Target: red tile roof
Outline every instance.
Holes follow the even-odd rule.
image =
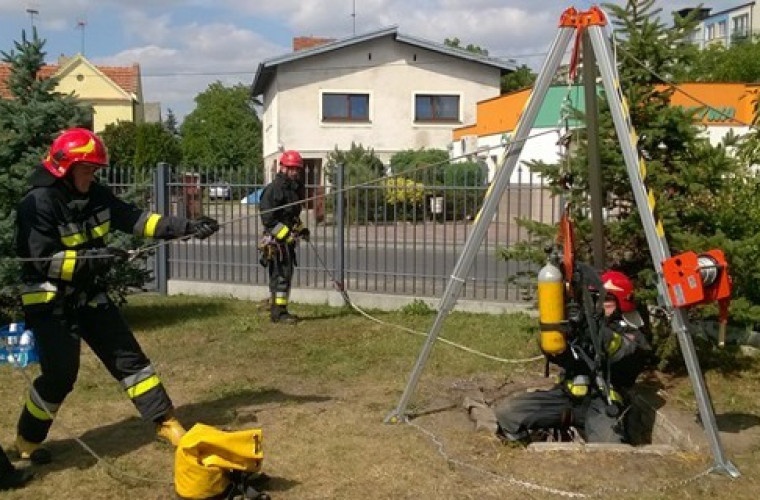
[[[96,66],[96,68],[123,90],[130,94],[138,92],[140,73],[138,63],[131,66]],[[4,63],[0,63],[0,97],[7,99],[11,97],[10,92],[7,86],[7,81],[10,75],[10,65]],[[54,75],[61,67],[60,65],[44,65],[39,72],[39,78],[48,78]]]
[[[293,49],[295,51],[297,51],[311,48],[327,44],[336,40],[332,38],[328,38],[305,36],[301,36],[299,37],[294,37],[292,41]]]

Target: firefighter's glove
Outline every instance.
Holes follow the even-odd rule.
[[[125,262],[129,260],[131,256],[129,252],[120,248],[112,247],[107,247],[107,251],[111,254],[111,262],[114,263]]]
[[[96,275],[104,275],[118,262],[123,262],[129,259],[129,255],[127,251],[113,247],[108,247],[104,248],[96,248],[85,251],[84,257],[87,259],[89,270]]]
[[[191,234],[199,239],[203,239],[207,238],[219,230],[219,223],[214,219],[206,216],[202,216],[198,218],[190,221],[187,234]]]
[[[303,228],[298,231],[298,237],[307,242],[311,241],[310,240],[310,230],[307,228]]]

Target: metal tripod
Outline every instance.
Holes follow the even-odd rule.
[[[446,317],[454,307],[478,250],[518,161],[524,143],[527,139],[552,80],[572,39],[576,36],[576,48],[581,39],[587,37],[584,45],[592,50],[595,57],[622,150],[630,182],[659,281],[657,285],[660,304],[670,317],[673,330],[677,336],[696,397],[701,419],[714,460],[713,470],[736,477],[740,475],[738,469],[726,458],[718,431],[714,412],[688,328],[688,321],[683,309],[673,307],[663,279],[662,262],[671,256],[661,221],[655,218],[655,197],[645,186],[646,166],[637,149],[638,137],[632,125],[627,101],[622,93],[610,39],[605,35],[606,17],[600,9],[593,7],[588,11],[580,12],[571,7],[562,14],[558,33],[551,47],[520,118],[513,138],[502,158],[501,164],[487,193],[482,207],[475,220],[473,228],[456,263],[441,299],[438,312],[414,367],[406,387],[395,410],[386,417],[385,422],[396,422],[407,419],[406,410]],[[596,86],[596,81],[584,81],[585,86]]]

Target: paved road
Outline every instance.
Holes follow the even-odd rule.
[[[432,296],[440,295],[461,253],[462,245],[438,246],[392,242],[379,246],[374,243],[370,246],[348,241],[345,256],[346,282],[352,290]],[[222,240],[201,242],[195,241],[173,245],[171,252],[171,278],[176,279],[234,282],[250,284],[265,284],[267,280],[264,269],[258,265],[254,242]],[[476,255],[472,270],[467,278],[462,297],[501,300],[518,297],[514,285],[507,285],[507,277],[528,269],[525,263],[505,262],[497,257],[493,247],[481,247]],[[299,265],[296,278],[296,286],[318,287],[331,287],[330,277],[309,245],[302,243],[299,252]],[[318,252],[330,271],[334,273],[336,251],[333,240],[317,241]]]

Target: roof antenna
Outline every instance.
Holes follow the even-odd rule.
[[[77,27],[75,28],[81,30],[81,48],[80,52],[83,57],[85,54],[85,28],[87,24],[86,19],[84,18],[80,18],[77,22]]]
[[[30,17],[30,23],[32,30],[35,28],[35,16],[39,16],[39,12],[38,8],[30,7],[26,9],[26,11]]]
[[[351,18],[352,16],[353,28],[353,34],[355,37],[356,33],[356,2],[357,1],[353,0],[352,5],[353,3]]]

